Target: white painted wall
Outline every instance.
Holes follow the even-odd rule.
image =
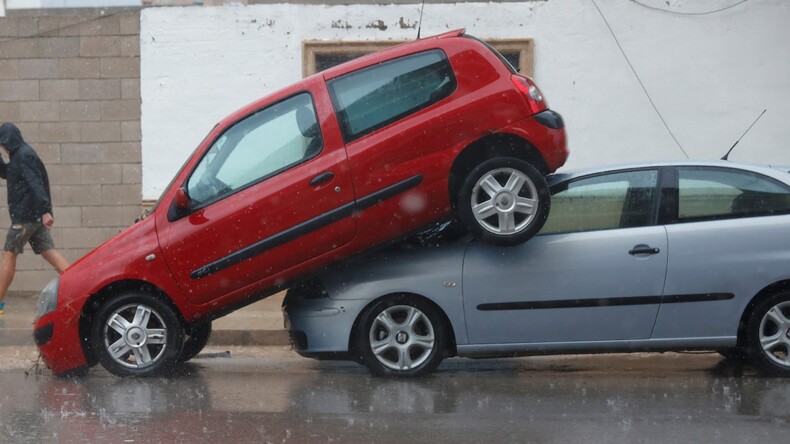
[[[145,199],[156,198],[190,153],[218,120],[241,106],[300,79],[302,40],[378,40],[415,38],[416,29],[400,27],[399,23],[415,24],[419,17],[419,5],[365,5],[335,6],[282,4],[246,6],[165,8],[144,9],[141,15],[141,60],[143,191]],[[689,156],[694,159],[720,158],[764,108],[769,111],[735,149],[732,160],[790,165],[790,125],[785,123],[790,115],[790,3],[785,0],[753,0],[711,15],[679,15],[648,9],[629,0],[596,0],[659,110]],[[545,2],[425,4],[422,35],[426,36],[461,27],[480,38],[535,38],[535,77],[552,107],[565,116],[572,154],[567,168],[647,160],[684,158],[649,102],[592,0],[549,0]],[[685,13],[712,11],[738,2],[728,0],[640,0],[657,7]],[[367,26],[380,19],[388,28],[383,30]]]

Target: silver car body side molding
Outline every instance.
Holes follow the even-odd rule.
[[[734,347],[737,340],[737,336],[724,336],[720,337],[655,339],[614,341],[582,341],[562,342],[491,344],[457,345],[458,357],[482,358],[492,356],[519,356],[579,353],[606,353],[648,351],[653,352],[665,350],[707,350]]]

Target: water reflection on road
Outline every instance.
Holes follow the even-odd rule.
[[[47,376],[27,377],[20,371],[0,371],[0,442],[105,442],[109,443],[146,442],[393,442],[763,442],[767,439],[784,439],[790,417],[790,381],[756,377],[750,369],[723,362],[717,355],[611,355],[559,358],[531,358],[483,361],[449,360],[435,376],[418,380],[393,380],[370,377],[359,365],[339,362],[319,363],[302,359],[255,356],[200,360],[167,378],[119,379],[97,369],[84,379],[70,380]]]

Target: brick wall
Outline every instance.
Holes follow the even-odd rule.
[[[14,122],[19,126],[27,142],[35,149],[46,165],[51,183],[55,222],[52,234],[57,247],[72,262],[133,222],[140,212],[141,192],[139,10],[97,16],[61,16],[0,17],[0,121]],[[28,248],[18,259],[17,273],[11,291],[39,291],[55,274],[48,264]],[[0,240],[4,240],[6,230],[10,223],[7,209],[5,181],[0,180]]]

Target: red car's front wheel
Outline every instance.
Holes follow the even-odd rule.
[[[170,368],[180,355],[183,335],[179,318],[171,307],[163,301],[150,295],[138,293],[130,293],[109,300],[103,304],[95,315],[91,331],[92,345],[98,360],[107,370],[118,376],[140,376],[158,373]]]

